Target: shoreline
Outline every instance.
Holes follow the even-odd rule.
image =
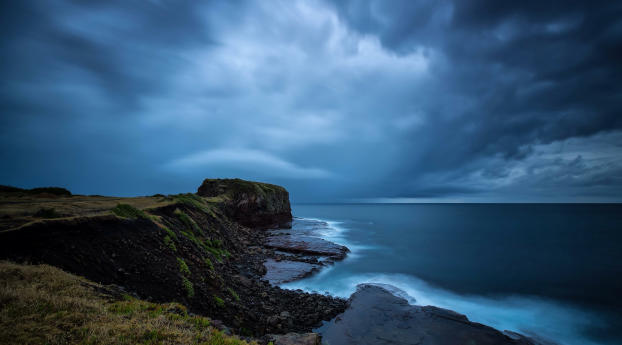
[[[435,329],[445,330],[434,335],[427,334],[428,340],[434,338],[435,342],[441,344],[453,344],[459,338],[445,337],[443,333],[450,330],[457,332],[459,328],[455,328],[455,322],[469,326],[464,330],[459,331],[469,339],[476,339],[486,345],[489,338],[494,339],[493,344],[556,345],[550,341],[526,336],[517,332],[506,330],[501,330],[479,323],[470,321],[467,316],[451,310],[428,305],[418,305],[414,296],[410,296],[407,292],[391,284],[381,283],[364,282],[356,285],[356,290],[348,297],[348,303],[344,312],[314,330],[331,344],[385,344],[377,340],[385,333],[403,333],[390,340],[386,344],[401,343],[402,340],[419,338],[423,339],[423,334]],[[429,315],[423,318],[411,318],[410,331],[403,331],[405,325],[386,325],[381,332],[366,332],[370,322],[374,324],[382,319],[386,318],[387,312],[394,313],[393,319],[409,320],[411,313]],[[277,284],[289,283],[303,280],[321,271],[346,258],[346,254],[338,260],[319,266],[308,272],[303,272],[292,279]],[[331,229],[331,221],[315,218],[306,218],[294,217],[300,221],[314,222],[326,229]],[[300,236],[303,240],[309,236],[308,231],[296,232],[295,222],[290,229],[280,231]],[[440,321],[430,323],[422,327],[418,325],[429,318],[440,319]],[[332,236],[325,236],[315,233],[316,237],[324,241]],[[394,304],[400,304],[404,310],[395,309]],[[377,314],[377,308],[384,309],[383,315]],[[351,334],[367,334],[353,338]],[[369,343],[369,339],[376,339]],[[351,253],[348,247],[347,254]],[[292,291],[301,291],[299,288]],[[335,245],[342,245],[332,242]]]

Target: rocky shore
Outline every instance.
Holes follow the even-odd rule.
[[[328,296],[281,289],[263,278],[271,262],[282,263],[287,248],[276,249],[268,243],[274,234],[268,230],[291,225],[292,218],[287,192],[282,187],[240,180],[207,180],[203,182],[197,194],[187,194],[133,198],[114,198],[95,196],[55,195],[36,195],[8,191],[0,195],[0,217],[13,227],[0,230],[0,258],[18,262],[50,264],[98,283],[117,286],[121,290],[145,300],[164,303],[174,301],[185,304],[191,312],[213,318],[213,324],[228,332],[268,341],[267,334],[306,333],[345,310],[345,300]],[[322,265],[317,257],[292,249],[290,261],[300,264]],[[39,210],[48,207],[60,217],[49,218],[34,216]]]
[[[411,305],[404,299],[393,295],[386,287],[369,284],[362,284],[357,287],[357,291],[349,298],[346,311],[324,325],[318,330],[322,335],[323,344],[358,345],[405,345],[409,344],[434,345],[474,344],[485,345],[534,345],[539,343],[534,340],[513,332],[502,332],[487,326],[469,321],[466,316],[453,311],[432,306],[421,306]]]
[[[206,179],[195,194],[163,195],[135,198],[116,198],[96,196],[78,196],[68,193],[43,194],[14,189],[0,189],[0,258],[21,263],[45,263],[142,299],[159,303],[178,302],[188,307],[190,312],[210,317],[212,324],[227,333],[234,333],[265,344],[271,341],[276,345],[297,344],[318,345],[322,334],[324,344],[537,344],[533,340],[511,332],[502,333],[489,327],[471,322],[464,316],[451,311],[432,307],[413,306],[379,286],[364,285],[348,300],[319,294],[281,289],[278,284],[303,278],[347,256],[348,248],[323,239],[321,234],[328,224],[315,220],[292,218],[288,192],[280,186],[239,180],[220,180]]]

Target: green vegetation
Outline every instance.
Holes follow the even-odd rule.
[[[169,247],[172,251],[176,252],[177,250],[177,249],[174,242],[169,235],[167,235],[164,237],[164,241],[165,245]]]
[[[227,288],[232,297],[237,301],[240,301],[240,298],[238,294],[231,288]]]
[[[218,213],[214,211],[217,209],[209,203],[219,203],[225,200],[221,198],[204,198],[196,194],[188,193],[185,194],[179,194],[170,196],[174,201],[191,207],[198,208],[204,212],[209,214],[214,218],[219,218]]]
[[[187,229],[194,232],[198,232],[199,234],[204,235],[202,230],[194,220],[185,213],[179,209],[175,209],[174,213],[184,224]]]
[[[214,266],[212,262],[209,258],[205,257],[207,258],[204,258],[204,263],[208,266],[211,271],[215,270],[214,269]]]
[[[128,204],[118,203],[111,211],[116,215],[120,217],[125,218],[135,219],[139,218],[150,219],[145,212],[134,207]]]
[[[40,208],[34,215],[34,217],[41,218],[58,218],[63,217],[53,208]]]
[[[189,268],[185,262],[183,258],[181,258],[177,257],[179,268],[180,273],[181,273],[186,276],[190,276],[191,274]]]
[[[193,207],[198,208],[202,210],[207,212],[207,205],[205,204],[205,200],[204,200],[199,196],[195,194],[191,193],[187,193],[183,194],[178,194],[173,196],[173,200],[180,203]]]
[[[177,236],[172,230],[165,226],[161,224],[158,224],[160,228],[162,228],[168,235],[171,239],[179,240]]]
[[[163,344],[236,345],[243,345],[248,343],[233,336],[228,336],[210,326],[209,319],[199,316],[190,316],[184,306],[177,303],[160,304],[143,301],[126,295],[122,300],[110,301],[110,296],[102,296],[99,291],[105,291],[105,287],[46,265],[21,265],[0,261],[0,344],[92,344],[96,345]]]
[[[194,297],[194,293],[195,294],[193,285],[191,281],[185,277],[182,277],[182,284],[186,293],[187,297],[190,298]]]
[[[225,303],[223,299],[217,296],[213,296],[213,297],[215,301],[217,306],[222,308],[223,307],[225,306]]]

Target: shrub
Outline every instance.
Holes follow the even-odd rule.
[[[70,196],[72,195],[70,191],[64,188],[58,187],[40,187],[38,188],[34,188],[29,190],[28,192],[32,194],[39,194],[43,193],[57,195]]]
[[[128,204],[123,204],[119,203],[116,207],[112,209],[112,212],[116,215],[123,218],[127,218],[134,219],[141,218],[148,219],[148,217],[145,213],[144,211],[137,209],[134,207]]]
[[[58,218],[63,217],[53,208],[40,208],[34,215],[34,217],[41,218]]]

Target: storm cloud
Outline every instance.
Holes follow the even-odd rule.
[[[0,183],[26,187],[61,184],[76,193],[130,195],[193,191],[204,177],[238,177],[286,185],[294,201],[622,201],[622,5],[609,1],[523,2],[475,1],[268,1],[55,1],[5,2],[0,11],[3,80],[0,89]]]

